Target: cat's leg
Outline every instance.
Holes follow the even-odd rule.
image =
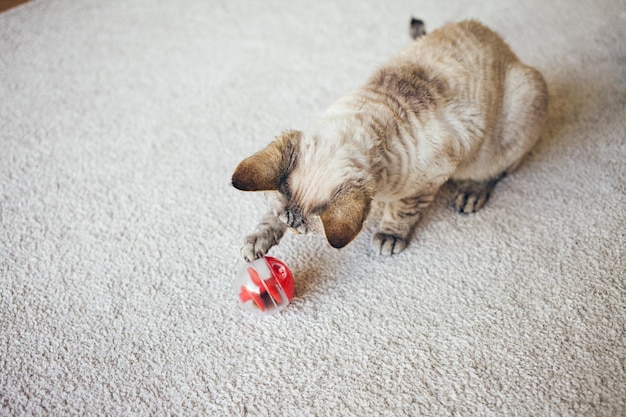
[[[437,191],[403,199],[387,203],[378,229],[374,235],[372,241],[372,247],[378,253],[384,255],[390,255],[398,253],[405,249],[411,234],[423,211],[433,200]]]
[[[259,258],[265,255],[271,247],[277,245],[287,229],[286,225],[278,219],[271,209],[263,218],[252,234],[248,235],[245,239],[240,251],[243,258],[248,262]]]
[[[524,157],[538,140],[547,114],[548,93],[545,82],[539,72],[518,62],[510,68],[506,78],[499,134],[493,138],[491,143],[486,143],[470,163],[465,163],[450,177],[458,187],[454,202],[456,209],[461,213],[473,213],[484,206],[497,182],[518,167]]]

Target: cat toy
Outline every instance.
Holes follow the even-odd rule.
[[[237,292],[239,300],[245,310],[266,314],[274,313],[284,308],[292,299],[294,294],[295,288],[293,277],[287,266],[281,261],[275,258],[269,256],[265,256],[256,260],[247,263],[241,270],[235,282],[235,288]]]

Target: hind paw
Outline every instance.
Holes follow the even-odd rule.
[[[455,199],[455,208],[461,213],[466,214],[473,213],[477,211],[482,208],[488,199],[490,194],[490,190],[483,190],[477,191],[459,191]]]
[[[390,234],[384,233],[379,233],[374,234],[372,241],[372,246],[375,251],[380,254],[388,256],[399,253],[405,249],[407,245],[407,240],[402,237]]]
[[[496,184],[504,175],[504,174],[494,179],[485,181],[477,181],[465,180],[457,182],[458,190],[454,202],[455,207],[460,213],[467,214],[476,212],[483,207],[488,200],[492,191]]]

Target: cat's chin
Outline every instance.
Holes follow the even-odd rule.
[[[305,226],[300,226],[296,228],[289,227],[288,230],[297,235],[310,233],[307,227]]]
[[[302,224],[295,228],[288,226],[288,230],[297,235],[306,234],[316,234],[323,233],[323,226],[321,221],[318,216],[311,216],[306,222],[306,224]],[[282,215],[278,217],[280,221],[286,224],[285,220],[286,216]],[[283,218],[280,217],[283,216]]]

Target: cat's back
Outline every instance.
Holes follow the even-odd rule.
[[[479,22],[474,20],[469,20],[456,23],[448,23],[428,35],[417,39],[405,52],[404,57],[408,59],[412,56],[421,60],[425,64],[432,64],[443,61],[452,64],[456,63],[465,64],[476,64],[480,60],[486,59],[489,61],[500,60],[504,62],[509,61],[517,61],[517,58],[510,48],[498,33]]]
[[[445,49],[450,43],[453,47],[450,50],[452,56],[460,62],[467,60],[471,63],[473,59],[479,58],[482,59],[486,58],[491,61],[499,61],[506,63],[517,61],[519,60],[507,44],[498,33],[477,21],[471,20],[444,25],[436,36],[431,39],[436,43],[443,42]]]
[[[423,68],[433,77],[445,82],[455,90],[464,87],[471,88],[473,83],[498,83],[502,81],[509,65],[519,60],[502,38],[495,32],[478,21],[469,20],[455,23],[449,23],[427,35],[419,38],[410,45],[399,55],[391,61],[391,65],[410,64]]]

